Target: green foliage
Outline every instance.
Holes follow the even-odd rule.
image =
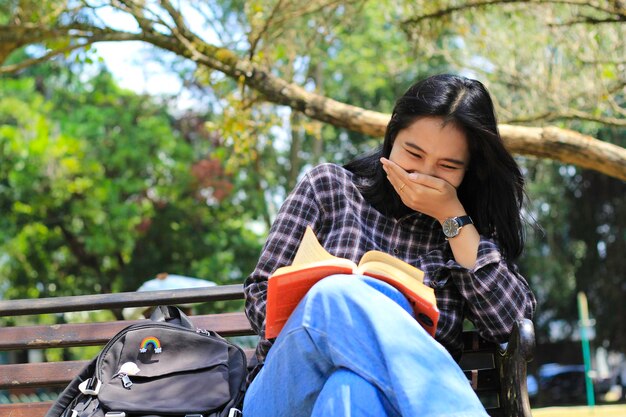
[[[536,319],[538,338],[543,341],[550,338],[550,323],[559,323],[563,338],[578,330],[577,293],[582,290],[587,294],[591,316],[596,319],[597,344],[617,350],[625,349],[626,343],[624,300],[626,296],[626,286],[624,282],[626,239],[626,200],[626,186],[624,182],[595,173],[546,161],[526,161],[529,194],[531,199],[529,211],[541,226],[541,230],[532,229],[520,264],[523,274],[529,278],[539,301]],[[617,128],[592,131],[593,126],[584,126],[593,134],[620,145],[626,144],[626,131]]]
[[[169,114],[151,98],[120,90],[106,71],[86,82],[81,82],[66,71],[62,77],[47,79],[40,85],[32,78],[0,79],[0,159],[0,205],[4,214],[0,219],[0,284],[6,298],[26,298],[134,290],[144,281],[163,271],[205,278],[219,283],[240,282],[253,265],[259,250],[259,237],[247,229],[249,215],[232,203],[232,191],[237,179],[224,173],[218,163],[207,179],[194,167],[209,159],[180,138],[173,128]]]
[[[575,273],[587,249],[582,242],[572,239],[568,218],[572,209],[572,203],[563,197],[564,191],[568,186],[566,177],[559,173],[559,165],[546,161],[526,160],[525,164],[528,182],[527,191],[530,197],[530,203],[528,208],[529,216],[538,223],[529,229],[525,252],[521,259],[520,265],[523,275],[529,279],[538,301],[538,306],[536,318],[538,335],[542,338],[548,338],[548,325],[550,321],[563,319],[576,316],[576,306],[572,304],[577,289]],[[561,169],[567,175],[567,167]],[[574,167],[569,167],[570,171],[575,171]]]
[[[624,271],[626,271],[626,205],[626,182],[598,174],[597,172],[578,170],[573,182],[566,195],[575,209],[571,211],[568,221],[571,226],[571,236],[587,248],[586,256],[582,257],[576,272],[577,291],[585,291],[589,300],[590,310],[596,320],[597,343],[618,350],[624,350],[626,346],[626,324],[623,319],[626,315],[626,284]],[[599,138],[626,147],[626,129],[610,128],[603,128],[594,132]]]

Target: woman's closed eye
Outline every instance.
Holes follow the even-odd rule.
[[[422,157],[422,155],[418,153],[413,152],[410,150],[406,149],[406,152],[413,157],[417,159],[421,159]]]
[[[457,170],[461,168],[460,166],[447,164],[441,164],[440,166],[445,169],[452,170]]]
[[[457,170],[461,168],[459,165],[445,162],[440,164],[440,167],[447,170]],[[412,157],[416,159],[423,159],[423,155],[419,153],[414,152],[410,150],[406,149],[406,152]]]

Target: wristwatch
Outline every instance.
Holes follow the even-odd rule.
[[[455,237],[459,234],[462,227],[469,224],[473,224],[473,221],[469,215],[448,218],[443,222],[442,226],[444,235],[449,239]]]

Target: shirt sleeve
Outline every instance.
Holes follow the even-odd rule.
[[[273,223],[258,262],[254,270],[247,278],[244,283],[245,303],[246,314],[254,331],[264,340],[267,285],[267,281],[270,275],[279,267],[291,264],[307,225],[311,225],[315,231],[321,219],[321,209],[309,176],[307,174],[293,190],[282,205],[276,218]],[[269,350],[269,344],[263,340],[261,345],[265,344],[265,350]]]
[[[502,256],[496,243],[491,240],[481,238],[478,250],[478,256],[474,268],[470,270],[463,267],[453,260],[449,261],[447,265],[450,269],[450,276],[461,294],[466,301],[467,316],[474,324],[482,336],[489,340],[501,343],[506,341],[516,321],[522,318],[532,318],[535,310],[536,300],[526,280],[519,274],[516,265],[508,264]]]

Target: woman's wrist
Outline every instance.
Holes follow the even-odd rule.
[[[473,224],[469,224],[462,227],[457,236],[448,239],[449,244],[456,262],[467,269],[473,269],[476,263],[478,254],[478,249],[480,242],[480,236],[476,228]]]

